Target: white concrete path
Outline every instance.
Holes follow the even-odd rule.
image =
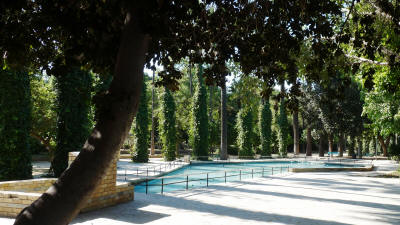
[[[396,178],[382,178],[366,177],[366,172],[337,172],[333,173],[302,173],[292,174],[282,177],[274,177],[260,178],[234,183],[214,185],[208,188],[168,193],[164,195],[153,194],[149,195],[141,194],[136,194],[135,201],[104,209],[79,215],[71,224],[80,225],[124,225],[133,224],[166,225],[170,224],[179,225],[207,225],[264,224],[345,225],[349,224],[362,225],[400,224],[400,180]],[[13,220],[0,218],[0,225],[11,225]],[[392,165],[393,169],[398,165]]]

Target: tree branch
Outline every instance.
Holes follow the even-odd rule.
[[[359,62],[372,64],[379,65],[388,65],[388,63],[386,62],[381,62],[368,59],[356,56],[350,55],[351,54],[346,54],[346,57],[357,60]]]

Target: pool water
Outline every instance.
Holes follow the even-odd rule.
[[[169,173],[165,176],[144,182],[141,183],[135,186],[135,192],[148,193],[157,193],[168,192],[178,190],[190,189],[200,187],[205,187],[212,184],[236,181],[284,173],[288,172],[289,168],[317,168],[328,167],[335,168],[344,166],[340,164],[324,163],[320,162],[294,161],[276,161],[274,162],[253,162],[231,163],[207,163],[191,164]],[[350,165],[344,165],[347,167]]]

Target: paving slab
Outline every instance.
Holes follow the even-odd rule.
[[[326,172],[324,173],[294,173],[283,176],[266,177],[225,184],[214,185],[206,188],[172,192],[163,195],[135,193],[135,201],[91,212],[81,214],[71,222],[76,225],[112,225],[145,224],[153,225],[164,224],[184,225],[211,224],[298,224],[345,225],[352,224],[363,225],[400,224],[400,178],[380,178],[364,176],[367,172]],[[380,167],[383,171],[397,169],[399,164],[386,162],[381,164],[377,171]],[[8,225],[13,223],[12,219],[0,218],[0,224]]]

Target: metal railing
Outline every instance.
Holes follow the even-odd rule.
[[[124,175],[124,179],[126,182],[129,178],[129,176],[138,177],[153,177],[158,176],[164,172],[168,172],[172,169],[181,166],[189,164],[182,161],[172,161],[172,162],[160,164],[160,165],[145,167],[138,167],[135,169],[125,169],[124,172],[123,177]]]
[[[250,169],[230,170],[226,170],[217,172],[213,172],[190,174],[171,176],[166,176],[157,178],[147,179],[141,184],[136,186],[145,186],[145,193],[148,194],[149,188],[154,187],[160,187],[156,193],[160,193],[163,194],[166,186],[171,185],[177,185],[181,184],[180,188],[176,189],[184,189],[188,190],[190,185],[194,183],[199,187],[208,187],[211,182],[216,183],[226,183],[229,178],[236,177],[240,181],[243,179],[249,178],[253,179],[255,177],[263,177],[266,175],[272,175],[281,174],[285,172],[289,172],[291,166],[281,166],[277,167],[255,167]],[[157,180],[161,183],[149,183],[153,180]],[[238,181],[233,179],[231,179],[228,181]],[[168,180],[172,180],[171,182],[167,182]],[[204,184],[201,182],[204,181]]]

